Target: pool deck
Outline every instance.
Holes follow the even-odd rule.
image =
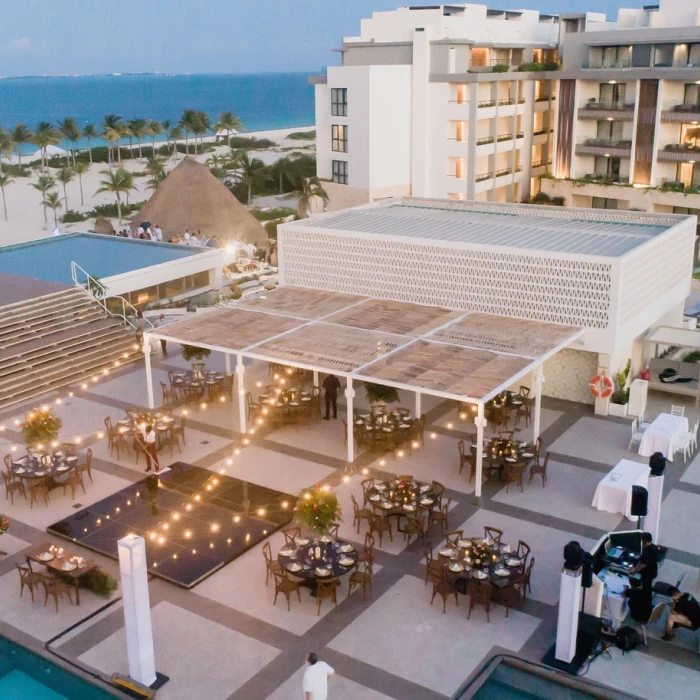
[[[351,494],[361,501],[363,468],[376,477],[395,471],[442,482],[451,501],[450,528],[478,534],[486,524],[503,529],[505,542],[528,541],[535,559],[531,596],[506,619],[504,607],[493,604],[489,623],[480,607],[467,619],[467,598],[448,600],[446,615],[439,599],[430,606],[430,586],[424,586],[423,544],[407,546],[399,532],[375,550],[374,587],[364,602],[360,591],[348,597],[347,576],[342,581],[336,609],[326,600],[317,616],[315,600],[302,590],[301,605],[294,596],[289,613],[283,595],[273,607],[273,585],[266,586],[261,543],[188,592],[164,580],[151,580],[150,589],[157,669],[172,678],[158,693],[159,700],[285,700],[300,697],[305,653],[315,651],[337,671],[328,696],[334,700],[441,700],[450,696],[489,659],[500,652],[539,662],[555,638],[559,579],[564,544],[574,538],[587,547],[608,530],[631,528],[623,515],[599,512],[590,506],[597,482],[622,458],[645,461],[628,450],[629,420],[596,418],[587,406],[544,399],[541,434],[551,455],[547,488],[535,480],[507,493],[497,481],[485,482],[482,507],[474,506],[467,470],[458,475],[457,440],[471,438],[473,426],[458,421],[451,403],[424,397],[426,445],[410,457],[385,462],[359,452],[352,477],[344,482],[343,406],[338,421],[278,429],[241,447],[236,402],[190,411],[186,446],[172,458],[290,493],[317,483],[333,485],[344,512],[339,536],[361,545],[367,528],[364,522],[358,535],[352,524]],[[6,501],[0,509],[11,518],[10,531],[0,538],[0,547],[10,554],[0,560],[0,633],[41,644],[59,635],[50,648],[84,667],[103,674],[127,671],[121,602],[81,623],[106,602],[86,593],[79,609],[62,601],[58,615],[40,602],[32,604],[26,592],[21,601],[14,563],[23,563],[25,549],[53,539],[45,533],[46,526],[74,512],[77,503],[57,492],[48,506]],[[93,480],[75,499],[84,507],[142,478],[144,465],[128,454],[117,460],[97,434],[105,417],[120,418],[125,408],[147,403],[143,366],[129,366],[53,407],[64,422],[62,437],[81,435],[83,449],[93,450]],[[648,627],[649,647],[624,656],[612,648],[612,662],[599,658],[592,663],[585,677],[650,700],[665,697],[686,700],[697,697],[700,672],[697,639],[682,631],[671,644],[661,641],[662,625]],[[700,455],[696,452],[686,464],[679,458],[667,466],[660,542],[671,547],[658,578],[673,582],[684,572],[683,589],[698,597],[700,559]],[[159,381],[167,381],[167,371],[189,367],[171,344],[168,357],[154,353],[154,383],[160,399]],[[13,408],[1,415],[0,452],[4,455],[18,438],[14,422],[27,407]],[[668,409],[670,398],[650,393],[647,420]],[[246,381],[267,383],[267,368],[253,362]],[[212,352],[206,367],[224,370],[224,358]],[[435,549],[443,539],[434,525],[425,537]],[[114,574],[116,562],[85,552]],[[691,426],[700,414],[690,401],[685,404]],[[275,553],[284,541],[279,532],[269,540]]]
[[[32,299],[68,289],[72,288],[72,285],[42,280],[4,273],[0,273],[0,307],[11,304]]]

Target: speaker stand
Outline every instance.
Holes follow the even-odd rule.
[[[546,665],[574,676],[578,674],[585,663],[592,658],[600,640],[600,634],[601,622],[600,618],[581,612],[579,616],[579,625],[576,640],[576,651],[574,657],[568,662],[556,658],[556,644],[552,645],[541,660]]]

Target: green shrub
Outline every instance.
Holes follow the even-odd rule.
[[[91,571],[80,577],[80,586],[91,591],[97,595],[104,598],[109,598],[112,592],[117,590],[119,587],[118,581],[106,572],[99,568]]]
[[[21,426],[20,431],[27,446],[38,444],[46,443],[57,439],[62,425],[62,420],[53,414],[49,406],[47,409],[41,408],[34,409],[25,415],[25,419]]]
[[[204,348],[188,345],[183,345],[182,350],[183,360],[188,361],[195,360],[200,361],[211,354],[211,350]]]
[[[543,63],[539,63],[532,62],[528,63],[524,63],[516,69],[520,72],[532,72],[549,71],[558,70],[559,65],[555,62]]]
[[[21,168],[19,165],[4,163],[2,165],[2,171],[3,173],[13,177],[30,177],[32,174],[31,170],[24,163]]]
[[[68,210],[64,215],[59,218],[60,222],[65,224],[72,223],[76,223],[85,221],[90,218],[88,214],[79,212],[74,210]]]
[[[298,140],[311,140],[316,138],[316,130],[312,130],[304,132],[301,131],[297,132],[293,132],[287,135],[287,139]]]
[[[256,208],[251,209],[250,212],[258,221],[269,221],[275,219],[285,218],[288,216],[296,214],[296,210],[288,207],[278,207],[276,208],[264,211]]]
[[[663,192],[684,192],[684,185],[682,182],[674,181],[667,181],[662,184],[659,189]]]
[[[279,222],[275,221],[267,221],[264,225],[265,230],[269,238],[277,239],[277,231]]]
[[[364,382],[365,391],[367,400],[370,404],[375,403],[383,403],[388,404],[398,402],[400,398],[398,390],[394,387],[366,382]]]
[[[230,286],[231,291],[233,300],[237,300],[240,299],[242,295],[242,291],[238,283],[233,282]]]
[[[682,358],[682,362],[692,363],[696,363],[700,362],[700,351],[695,350],[687,354]]]
[[[246,137],[238,135],[239,136],[232,136],[230,140],[231,148],[236,149],[266,149],[276,147],[279,145],[278,144],[269,139],[264,138],[262,139],[254,137]]]
[[[491,72],[496,73],[503,73],[511,71],[511,67],[507,65],[494,65],[491,70]]]
[[[94,217],[101,216],[107,218],[116,218],[118,215],[118,211],[116,203],[110,203],[106,204],[96,205],[88,215]],[[121,205],[122,218],[138,211],[145,205],[146,201],[144,201]]]

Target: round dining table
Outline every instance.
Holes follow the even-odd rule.
[[[200,373],[196,373],[192,371],[174,373],[173,385],[177,388],[192,388],[197,389],[205,387],[211,388],[224,380],[225,376],[223,373],[213,370],[205,370]]]
[[[511,549],[507,544],[496,545],[492,542],[487,542],[483,537],[465,538],[457,540],[456,545],[446,541],[439,550],[439,560],[455,578],[473,579],[479,581],[487,581],[496,585],[501,585],[508,582],[514,575],[522,573],[524,562]]]
[[[24,456],[16,460],[12,459],[12,472],[18,477],[24,479],[53,479],[62,475],[68,472],[78,464],[78,456],[65,456],[61,450],[49,454],[31,453]]]
[[[438,498],[431,484],[414,481],[410,482],[386,481],[388,482],[375,481],[374,485],[368,490],[368,499],[372,506],[378,508],[384,513],[385,517],[394,515],[414,517],[424,511],[433,509],[438,504]]]
[[[357,561],[358,554],[353,545],[345,541],[323,536],[319,538],[294,537],[295,546],[287,545],[278,552],[278,560],[281,567],[293,576],[302,579],[305,584],[315,589],[315,582],[319,580],[328,580],[340,577],[352,571]]]

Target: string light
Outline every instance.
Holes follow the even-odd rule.
[[[429,434],[431,439],[435,439],[437,438],[437,434],[433,432]]]
[[[453,428],[453,424],[452,422],[448,422],[446,425],[447,429],[451,429],[450,430]]]
[[[363,468],[362,473],[364,475],[365,475],[369,474],[369,470],[367,468]]]

